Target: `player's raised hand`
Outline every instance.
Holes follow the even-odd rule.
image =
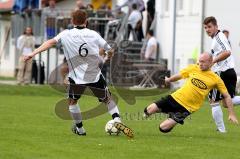
[[[166,75],[165,78],[165,83],[166,85],[170,85],[170,82],[171,84],[170,77],[169,79]]]
[[[23,60],[26,61],[30,60],[33,56],[31,53],[30,55],[25,56],[24,55]]]
[[[234,115],[230,114],[228,118],[228,120],[235,124],[239,124],[237,117]]]
[[[111,50],[107,52],[107,56],[108,60],[112,58],[114,55],[114,50],[112,48]]]

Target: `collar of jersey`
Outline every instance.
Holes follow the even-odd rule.
[[[79,30],[84,29],[87,27],[83,26],[75,26],[76,29],[81,29]]]
[[[220,32],[222,31],[218,30],[214,36],[214,37]]]

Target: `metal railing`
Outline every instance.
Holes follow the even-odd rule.
[[[121,20],[116,19],[108,17],[109,12],[105,11],[94,12],[89,10],[87,10],[90,17],[88,19],[88,28],[96,31],[100,33],[103,38],[107,41],[115,45],[115,56],[110,63],[110,67],[106,66],[109,73],[106,78],[110,83],[115,84],[119,83],[120,85],[124,83],[130,86],[135,84],[142,79],[134,78],[129,78],[129,72],[136,72],[138,68],[134,64],[138,63],[142,63],[141,68],[145,65],[143,61],[139,60],[141,46],[142,44],[136,47],[134,42],[129,42],[127,38],[128,18],[128,14]],[[40,11],[34,11],[30,14],[20,15],[16,14],[12,16],[12,35],[15,39],[23,33],[19,30],[24,30],[25,26],[29,26],[33,28],[34,35],[39,38],[38,44],[42,43],[44,39],[48,39],[52,38],[65,29],[69,29],[73,27],[71,24],[70,11],[65,10],[67,11],[63,11],[61,15],[57,17],[46,17],[44,20]],[[47,51],[47,57],[45,63],[46,67],[45,68],[46,72],[45,74],[47,81],[51,73],[50,70],[50,63],[54,61],[55,68],[59,68],[62,63],[61,56],[62,55],[61,46],[59,46],[54,48],[56,51],[55,61],[50,59],[50,50]],[[167,61],[164,65],[159,64],[147,68],[162,67],[159,69],[161,71],[166,70]],[[59,78],[60,74],[57,69],[55,82],[59,84]],[[131,51],[131,54],[125,51],[132,47],[139,53],[135,53]],[[40,72],[38,72],[38,83],[40,82],[41,76]],[[42,61],[43,58],[39,55],[38,61]],[[39,64],[39,71],[41,67]],[[141,62],[135,62],[138,60]]]
[[[11,29],[12,33],[12,38],[16,40],[19,36],[23,34],[23,30],[27,27],[31,27],[33,29],[33,33],[36,38],[36,46],[38,46],[47,39],[50,39],[54,37],[63,30],[72,28],[73,26],[71,23],[70,10],[66,10],[62,11],[57,17],[49,17],[42,14],[41,10],[33,10],[32,12],[28,12],[20,14],[13,14],[11,17],[11,21],[12,25]],[[115,40],[117,34],[116,33],[120,23],[119,21],[117,25],[113,25],[112,21],[117,20],[113,18],[109,18],[110,14],[109,11],[104,10],[100,10],[95,12],[91,10],[86,10],[89,16],[88,21],[88,28],[96,31],[100,33],[103,38],[104,36],[106,40]],[[50,60],[49,51],[47,49],[47,60],[43,62],[45,62],[45,74],[47,80],[50,74],[50,63],[54,60]],[[56,51],[55,63],[55,67],[59,66],[62,61],[61,61],[59,56],[62,54],[60,50],[61,50],[61,46],[59,47],[55,47]],[[40,83],[41,75],[40,71],[41,66],[39,65],[38,79],[38,83]],[[40,64],[43,59],[41,53],[37,60]]]

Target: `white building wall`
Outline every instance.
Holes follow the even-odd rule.
[[[167,1],[158,1],[156,0],[156,7],[155,5],[156,11],[155,18],[157,19],[156,30],[156,37],[160,45],[160,57],[163,58],[168,59],[168,64],[169,62],[168,68],[171,68],[171,59],[172,55],[171,51],[172,35],[171,20],[169,15],[169,10],[167,11],[165,10],[169,7],[165,7]]]
[[[198,54],[200,50],[201,36],[201,25],[199,25],[201,22],[201,18],[198,16],[182,16],[184,17],[179,17],[177,18],[176,37],[176,60],[179,59],[180,65],[178,66],[176,64],[176,66],[178,70],[175,71],[178,71],[182,68],[187,66],[189,63],[193,62],[192,60],[194,55],[197,50]]]
[[[200,51],[201,46],[201,10],[202,0],[182,0],[182,6],[180,0],[177,0],[177,7],[176,30],[176,34],[175,53],[176,51],[175,60],[175,69],[176,73],[180,69],[184,67],[189,63],[189,59],[191,59],[195,50]],[[160,43],[161,57],[168,59],[168,68],[171,69],[172,67],[172,51],[173,29],[173,0],[162,0],[160,1],[156,1],[156,9],[157,21],[156,34],[157,38]]]
[[[0,76],[2,76],[13,77],[15,72],[15,52],[15,47],[14,42],[11,37],[11,31],[9,36],[9,40],[6,44],[6,36],[7,28],[9,28],[11,24],[10,25],[10,21],[6,20],[0,20],[0,51],[4,51],[0,53],[2,53],[0,67]],[[3,50],[3,48],[5,44],[5,48]]]
[[[230,36],[229,38],[231,42],[232,47],[232,51],[235,61],[235,68],[238,75],[240,75],[240,61],[239,63],[240,57],[240,48],[239,44],[240,40],[240,28],[239,30],[240,22],[238,18],[239,16],[240,5],[240,1],[238,0],[230,0],[232,1],[226,0],[206,0],[205,11],[205,17],[210,16],[215,16],[218,22],[219,30],[226,29],[230,31]],[[210,50],[211,40],[205,33],[204,35],[204,49],[206,50]]]

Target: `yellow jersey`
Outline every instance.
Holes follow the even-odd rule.
[[[200,69],[199,65],[195,64],[191,65],[190,65],[186,68],[180,71],[180,76],[181,74],[182,79],[187,79],[182,87],[175,92],[170,95],[178,102],[178,103],[184,107],[191,113],[195,112],[196,111],[201,107],[203,102],[210,91],[214,88],[218,89],[220,92],[222,94],[227,92],[227,90],[221,78],[211,70],[203,71]]]

